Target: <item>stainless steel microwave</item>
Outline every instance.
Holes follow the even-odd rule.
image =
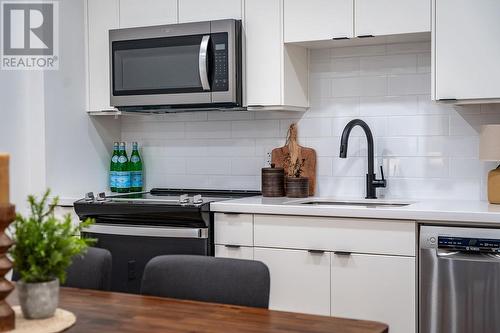
[[[238,108],[242,106],[242,87],[241,20],[219,20],[213,21],[109,30],[110,49],[110,73],[111,105],[123,111],[156,111],[161,112],[203,109]]]

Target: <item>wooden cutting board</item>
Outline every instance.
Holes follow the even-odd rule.
[[[302,176],[309,178],[309,195],[312,196],[315,194],[316,178],[316,153],[314,149],[300,146],[297,141],[297,129],[296,124],[291,124],[287,136],[287,141],[283,147],[276,148],[272,150],[272,163],[274,163],[276,167],[283,167],[285,170],[285,176],[287,171],[288,166],[286,165],[287,157],[290,153],[291,149],[295,150],[298,160],[306,159],[303,168]]]

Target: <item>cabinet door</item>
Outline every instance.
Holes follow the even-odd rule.
[[[270,271],[271,280],[270,297],[270,308],[277,310],[291,311],[314,314],[327,315],[330,313],[330,252],[318,253],[311,253],[307,251],[299,250],[268,249],[264,248],[254,248],[254,258],[263,262],[267,265]]]
[[[415,258],[409,257],[358,254],[340,255],[332,253],[331,282],[331,315],[358,319],[379,321],[388,324],[391,333],[408,333],[415,332],[416,322],[415,295],[416,291],[415,272]]]
[[[120,27],[124,28],[142,26],[160,25],[167,24],[173,24],[177,23],[177,0],[120,0]]]
[[[253,214],[238,214],[216,213],[215,212],[214,234],[215,244],[228,245],[240,245],[253,246]]]
[[[494,0],[471,1],[467,0],[440,0],[435,2],[435,27],[434,31],[435,71],[435,79],[436,99],[477,99],[500,98],[500,45],[499,41],[500,31],[500,1]]]
[[[253,260],[254,258],[253,251],[253,247],[239,246],[215,245],[215,257],[231,258],[238,259],[244,259]]]
[[[280,0],[251,0],[245,2],[245,19],[246,47],[246,75],[247,103],[249,106],[268,105],[281,105],[281,92],[282,87],[281,82],[282,60],[283,56],[282,49],[282,25],[280,12],[281,8],[280,4]]]
[[[109,47],[109,30],[119,28],[119,4],[118,0],[88,0],[87,12],[88,36],[88,74],[89,96],[89,104],[88,111],[100,111],[113,109],[110,105],[110,88]]]
[[[284,42],[299,42],[304,41],[327,40],[335,38],[353,37],[353,0],[284,0]]]
[[[355,0],[355,30],[356,36],[369,35],[386,35],[407,33],[426,32],[430,32],[431,10],[431,0]]]
[[[242,19],[242,0],[236,0],[179,0],[179,23],[198,21],[203,21],[225,19]]]

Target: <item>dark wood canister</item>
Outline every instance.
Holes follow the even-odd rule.
[[[285,183],[284,168],[269,167],[267,168],[262,168],[261,177],[262,195],[265,197],[281,197],[285,196],[285,192],[284,181]]]
[[[286,195],[287,197],[296,198],[304,198],[309,196],[309,178],[305,177],[287,177],[286,180]]]

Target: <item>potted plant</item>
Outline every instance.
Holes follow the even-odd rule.
[[[292,162],[289,153],[284,161],[287,166],[286,191],[287,197],[298,198],[303,198],[308,197],[309,193],[309,179],[306,177],[302,177],[303,167],[305,163],[305,159],[297,159]]]
[[[66,276],[66,270],[71,263],[74,256],[82,254],[94,240],[82,238],[78,235],[82,229],[92,224],[94,220],[88,219],[76,226],[72,224],[70,213],[60,219],[55,216],[54,209],[58,202],[57,197],[46,207],[51,190],[47,190],[39,201],[35,196],[29,195],[28,200],[32,212],[27,218],[18,213],[13,224],[13,239],[15,243],[10,252],[14,262],[14,267],[20,276],[20,280],[16,283],[21,307],[24,317],[28,319],[39,319],[52,317],[58,305],[59,297],[59,283],[64,283]]]

